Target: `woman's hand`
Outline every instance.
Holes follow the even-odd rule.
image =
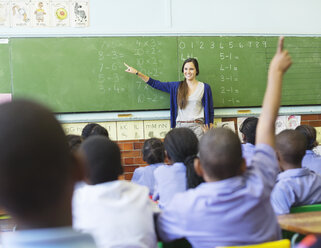
[[[132,74],[137,74],[137,72],[138,72],[135,68],[131,67],[125,63],[124,64],[127,68],[125,71]]]

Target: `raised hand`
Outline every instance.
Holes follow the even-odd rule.
[[[283,50],[283,47],[284,37],[280,37],[279,40],[277,49],[276,53],[273,58],[270,64],[270,70],[274,70],[278,71],[282,73],[285,73],[292,63],[290,55],[289,55],[287,50]]]

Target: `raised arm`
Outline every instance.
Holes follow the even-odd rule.
[[[268,80],[264,98],[262,108],[262,110],[257,127],[256,136],[256,144],[261,144],[259,143],[267,144],[274,148],[275,146],[275,123],[278,113],[280,105],[281,97],[283,75],[292,64],[291,58],[286,50],[283,50],[283,45],[284,37],[280,37],[276,53],[271,61],[268,73]]]
[[[125,71],[132,74],[135,74],[141,78],[144,82],[148,82],[150,77],[143,74],[137,70],[135,68],[131,67],[125,63],[123,64],[128,68]]]

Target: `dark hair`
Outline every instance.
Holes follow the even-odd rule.
[[[303,134],[300,132],[296,130],[284,130],[276,136],[276,149],[277,151],[284,161],[291,165],[295,168],[300,166],[301,168],[301,163],[306,151],[307,142]]]
[[[194,169],[194,159],[197,155],[198,151],[198,140],[196,136],[193,131],[187,128],[176,128],[169,131],[165,137],[164,143],[165,149],[169,158],[174,162],[183,162],[186,167],[187,187],[190,188],[194,188],[204,180],[197,175]]]
[[[149,164],[163,163],[164,161],[165,155],[165,151],[163,142],[159,139],[155,138],[150,138],[152,139],[147,139],[144,143],[142,150],[143,158],[143,160]]]
[[[109,138],[109,135],[107,129],[98,124],[96,124],[92,129],[89,135],[90,136],[97,135],[101,135],[106,137]]]
[[[241,173],[242,155],[241,145],[240,141],[238,137],[234,132],[229,129],[223,128],[214,128],[216,129],[211,129],[206,133],[202,136],[200,143],[200,161],[203,169],[208,176],[212,179],[221,180],[233,177],[238,175]]]
[[[69,150],[66,138],[63,129],[50,110],[38,104],[25,100],[16,100],[12,102],[0,105],[0,205],[7,209],[10,213],[17,217],[36,216],[47,211],[57,205],[65,197],[68,184],[73,182],[71,177],[74,160]]]
[[[188,86],[185,78],[184,80],[180,82],[177,95],[177,102],[180,109],[184,109],[185,108],[187,104],[188,92]],[[191,62],[194,64],[196,71],[196,75],[199,75],[199,68],[198,61],[194,58],[189,58],[185,60],[182,66],[182,72],[184,72],[184,68],[185,64]]]
[[[244,134],[245,137],[244,140],[246,143],[250,143],[254,145],[255,145],[256,133],[256,129],[258,121],[258,118],[254,117],[249,117],[244,120],[244,121],[241,125],[239,129],[242,134]]]
[[[81,136],[84,138],[82,139],[86,139],[90,134],[93,128],[97,125],[99,124],[93,123],[89,123],[83,128]]]
[[[80,146],[80,151],[84,153],[86,160],[86,171],[87,177],[91,184],[97,184],[117,180],[119,175],[123,174],[123,169],[121,165],[121,155],[120,150],[117,144],[111,140],[107,139],[103,136],[96,135],[87,138]]]
[[[318,145],[318,142],[316,140],[316,129],[313,127],[309,125],[300,125],[295,129],[304,135],[307,141],[307,146],[306,150],[311,150]]]
[[[66,135],[66,136],[70,150],[73,152],[77,150],[82,142],[82,140],[83,140],[81,136],[77,135],[69,134],[70,135]]]

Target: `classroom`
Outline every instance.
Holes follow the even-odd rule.
[[[270,63],[275,53],[279,36],[284,36],[284,49],[288,50],[292,58],[292,65],[284,77],[281,105],[276,124],[276,132],[302,125],[313,126],[317,133],[317,141],[321,144],[321,18],[320,14],[321,2],[316,0],[305,2],[298,0],[269,1],[239,0],[160,0],[156,1],[144,0],[129,1],[83,0],[45,1],[22,0],[16,1],[8,0],[0,4],[0,17],[6,13],[6,21],[0,20],[0,66],[0,103],[22,97],[36,100],[52,109],[66,134],[81,135],[83,128],[89,123],[97,123],[107,129],[110,139],[117,143],[121,152],[121,161],[123,168],[122,179],[130,181],[135,170],[148,164],[143,158],[142,150],[145,140],[156,137],[163,140],[171,128],[170,95],[151,88],[139,78],[139,73],[164,82],[184,80],[181,66],[187,58],[197,58],[200,70],[199,80],[210,85],[213,94],[215,127],[228,127],[242,139],[239,129],[242,122],[248,117],[260,117]],[[21,14],[21,6],[37,6],[38,10],[45,9],[45,15],[28,12],[35,17],[28,24],[26,17],[20,22],[2,9],[20,9]],[[51,13],[46,10],[65,4],[68,14],[67,19],[57,16],[60,21],[54,21]],[[136,75],[129,75],[125,63],[137,69]],[[320,228],[319,232],[293,232],[303,234],[321,234]],[[41,18],[52,18],[40,26]],[[314,149],[321,156],[321,145]],[[315,220],[321,217],[314,215]]]

